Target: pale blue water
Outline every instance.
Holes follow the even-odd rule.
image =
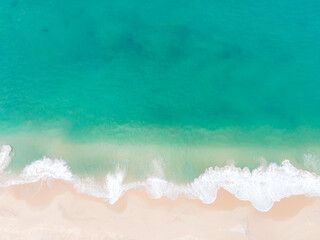
[[[0,4],[0,144],[10,144],[15,150],[12,168],[20,168],[44,155],[66,159],[75,171],[86,173],[105,173],[122,164],[134,175],[147,174],[153,159],[161,159],[168,177],[179,179],[193,178],[210,166],[223,165],[233,160],[236,165],[254,167],[260,164],[262,156],[269,162],[280,162],[287,157],[298,166],[307,167],[303,160],[303,153],[319,154],[320,100],[320,1],[216,1],[125,1],[37,1],[33,0],[15,1],[4,0]]]

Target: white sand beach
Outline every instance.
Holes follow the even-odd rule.
[[[160,240],[174,239],[178,240],[229,240],[252,239],[263,240],[271,239],[278,240],[319,239],[320,233],[320,198],[311,198],[304,196],[292,196],[275,203],[271,210],[267,212],[259,212],[249,202],[236,199],[233,195],[220,188],[216,201],[212,204],[204,204],[198,200],[191,200],[183,197],[173,200],[164,197],[160,199],[150,199],[146,193],[138,189],[130,190],[113,205],[96,198],[83,194],[76,193],[71,186],[61,181],[56,180],[49,184],[42,182],[9,187],[0,189],[0,235],[3,240],[23,239],[28,240],[49,239],[65,240],[78,239],[107,240],[111,239]]]

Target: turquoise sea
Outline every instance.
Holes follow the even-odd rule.
[[[81,176],[103,176],[120,168],[126,170],[128,178],[139,179],[155,175],[178,182],[189,181],[199,176],[206,168],[230,164],[251,169],[274,162],[279,164],[287,158],[295,166],[319,174],[320,138],[320,2],[316,0],[304,1],[294,0],[228,1],[212,0],[178,1],[160,0],[149,1],[107,0],[84,1],[66,0],[2,0],[0,4],[0,145],[8,144],[13,148],[12,159],[9,168],[13,171],[19,171],[32,162],[45,156],[65,160],[73,171]]]

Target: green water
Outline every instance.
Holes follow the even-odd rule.
[[[157,0],[153,1],[66,1],[6,0],[0,2],[0,144],[11,144],[14,150],[13,169],[21,169],[27,164],[45,155],[65,159],[74,171],[87,175],[94,174],[104,174],[120,165],[135,176],[152,175],[154,158],[163,165],[166,177],[179,180],[192,179],[209,167],[234,162],[237,166],[255,168],[263,161],[280,163],[286,157],[299,167],[308,168],[303,157],[305,153],[319,154],[320,112],[320,4],[317,0],[305,1],[182,1]]]

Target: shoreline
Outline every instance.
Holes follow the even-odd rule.
[[[320,222],[320,197],[294,196],[283,199],[279,202],[275,202],[274,206],[267,212],[259,212],[247,201],[242,201],[223,189],[219,189],[216,201],[211,204],[204,204],[199,200],[194,200],[181,196],[174,200],[164,197],[157,199],[150,199],[146,193],[138,189],[130,189],[113,205],[100,199],[84,194],[77,193],[72,186],[60,180],[54,180],[50,182],[43,181],[23,185],[11,186],[7,188],[0,188],[0,235],[7,239],[128,239],[174,239],[178,240],[211,239],[302,239],[318,239],[320,230],[317,226]]]

